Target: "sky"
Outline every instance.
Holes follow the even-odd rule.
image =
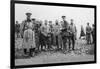
[[[77,35],[79,38],[81,26],[82,24],[85,30],[87,22],[91,23],[90,24],[91,27],[93,23],[94,25],[94,9],[93,8],[89,8],[75,7],[66,7],[68,6],[64,7],[56,6],[40,5],[36,5],[22,4],[15,4],[15,21],[18,21],[20,24],[24,19],[25,21],[26,17],[25,13],[28,12],[32,13],[32,16],[30,17],[35,18],[40,20],[44,20],[43,21],[47,19],[48,20],[50,20],[54,22],[56,19],[60,21],[62,20],[61,17],[63,15],[67,16],[66,17],[66,19],[70,24],[70,19],[73,19],[74,21],[75,26],[76,24],[77,30]]]

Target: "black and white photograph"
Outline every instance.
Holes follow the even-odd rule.
[[[96,53],[95,49],[96,45],[96,32],[95,27],[96,29],[95,12],[96,14],[95,9],[96,8],[86,7],[77,6],[79,7],[70,6],[66,4],[66,6],[47,5],[37,4],[26,4],[16,3],[15,1],[14,8],[14,48],[14,57],[15,66],[36,65],[47,64],[66,63],[85,62],[90,62],[95,61],[95,57]]]

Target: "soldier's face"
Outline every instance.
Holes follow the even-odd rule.
[[[64,20],[65,20],[65,17],[61,18]]]
[[[71,25],[73,25],[73,22],[71,22]]]
[[[18,21],[16,21],[16,24],[18,24]]]
[[[44,24],[47,25],[47,23]]]
[[[30,19],[30,16],[27,16],[27,19]]]
[[[45,23],[47,23],[47,20],[45,20]]]
[[[89,26],[89,23],[86,24]]]
[[[56,22],[56,25],[58,25],[58,22]]]

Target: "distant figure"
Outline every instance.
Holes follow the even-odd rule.
[[[86,28],[86,36],[87,44],[91,44],[91,33],[92,31],[90,26],[88,22]]]
[[[92,38],[93,42],[92,43],[96,42],[95,41],[95,25],[93,23],[92,28]]]
[[[79,39],[82,39],[80,38],[85,36],[85,34],[84,29],[82,25],[81,27],[81,31]]]
[[[73,19],[71,19],[70,30],[71,39],[72,43],[72,50],[75,50],[75,43],[77,30],[76,27],[73,22]],[[70,50],[70,45],[69,48]]]
[[[17,37],[18,39],[20,35],[20,23],[19,25],[18,21],[16,21],[15,28],[15,33]]]

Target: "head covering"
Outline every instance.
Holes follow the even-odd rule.
[[[52,23],[52,21],[49,21],[49,23]]]
[[[32,17],[32,21],[35,21],[37,19],[33,18]]]
[[[33,14],[28,12],[26,14],[27,16],[31,16]]]
[[[93,28],[95,25],[96,24],[92,24]]]
[[[73,19],[70,20],[73,21]]]
[[[62,18],[65,18],[67,16],[62,16]]]
[[[89,25],[89,22],[87,22],[87,25]]]

